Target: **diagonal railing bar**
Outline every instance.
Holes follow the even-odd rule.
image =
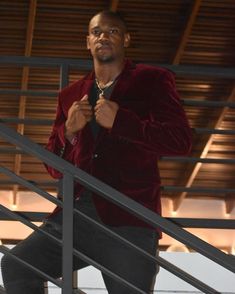
[[[119,235],[95,220],[78,210],[79,209],[74,209],[74,212],[90,223],[92,223],[100,229],[109,235],[120,241],[124,244],[130,247],[154,262],[156,262],[161,266],[172,273],[176,275],[185,281],[189,283],[205,293],[220,293],[213,289],[184,271],[167,261],[159,256],[153,256],[147,252]],[[32,229],[40,232],[61,245],[63,242],[59,239],[32,223],[23,216],[18,216],[13,212],[4,206],[0,205],[0,210],[1,210],[12,218],[18,220]],[[73,248],[73,254],[79,257],[84,256],[86,257],[83,260],[88,263],[87,257]],[[99,264],[92,261],[91,265],[92,264],[102,271],[106,271],[107,269]],[[105,272],[108,274],[109,276],[109,272]],[[111,276],[114,277],[116,276]]]
[[[148,209],[104,183],[90,175],[54,154],[50,152],[28,139],[1,123],[0,124],[0,135],[12,143],[24,149],[31,154],[37,157],[50,166],[58,170],[67,171],[73,174],[76,179],[85,187],[108,200],[140,218],[154,227],[158,226],[167,234],[179,241],[189,246],[196,251],[225,267],[235,273],[235,258],[233,259],[229,258],[226,254],[197,237],[158,215],[152,211]]]
[[[30,182],[15,174],[15,173],[8,169],[4,167],[0,166],[0,173],[3,173],[12,178],[17,183],[26,187],[30,190],[32,190],[46,199],[61,207],[63,206],[63,202],[57,198],[53,196],[47,192],[41,189],[34,184]]]
[[[61,281],[58,280],[46,274],[42,271],[37,268],[36,268],[27,262],[18,257],[10,252],[10,251],[6,246],[2,245],[0,245],[0,252],[4,253],[2,254],[6,254],[10,255],[13,259],[22,264],[26,267],[32,270],[38,274],[39,275],[46,280],[50,281],[51,282],[59,287],[63,286],[62,285]]]
[[[90,71],[93,67],[93,61],[90,59],[77,59],[59,58],[37,57],[13,56],[0,56],[0,65],[3,66],[8,65],[17,66],[28,65],[26,66],[47,67],[59,67],[65,65],[74,68],[78,68],[84,70]],[[153,66],[158,66],[165,67],[173,71],[178,75],[183,75],[183,76],[187,75],[196,76],[205,76],[223,78],[235,78],[235,68],[209,66],[189,65],[178,65],[155,63],[146,63]]]

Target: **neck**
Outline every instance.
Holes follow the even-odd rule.
[[[115,80],[115,79],[121,72],[124,66],[124,59],[122,62],[116,63],[103,63],[101,64],[95,61],[94,62],[94,66],[96,78],[101,84],[106,84],[110,82],[111,81]]]

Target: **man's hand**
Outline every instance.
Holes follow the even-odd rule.
[[[68,117],[65,124],[65,137],[69,140],[71,140],[77,132],[84,128],[84,127],[91,119],[93,114],[91,105],[89,103],[88,99],[88,95],[84,95],[82,99],[79,101],[75,101],[70,108],[68,112]]]
[[[98,124],[105,128],[110,129],[112,128],[116,115],[119,108],[118,104],[112,101],[110,101],[104,98],[104,96],[100,95],[98,100],[94,109],[95,111],[95,117]]]

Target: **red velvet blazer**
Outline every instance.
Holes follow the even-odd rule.
[[[89,173],[126,195],[148,208],[160,214],[161,210],[160,197],[160,179],[157,161],[160,156],[185,155],[191,150],[191,131],[176,90],[173,74],[167,69],[140,64],[135,65],[127,59],[125,66],[116,83],[110,99],[118,103],[119,107],[112,130],[108,130],[101,127],[98,136],[94,139],[89,123],[77,135],[73,145],[64,138],[64,126],[68,111],[73,102],[81,99],[84,95],[89,93],[95,77],[93,72],[61,91],[59,95],[57,113],[51,136],[47,145],[47,149],[59,155],[76,166]],[[97,210],[104,223],[111,225],[126,225],[145,226],[143,222],[114,205],[99,197],[94,195],[94,199]],[[46,167],[53,178],[60,178],[62,174],[50,167]],[[78,183],[75,188],[75,198],[79,197],[82,188]]]

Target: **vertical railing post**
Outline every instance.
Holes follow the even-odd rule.
[[[62,277],[63,283],[62,290],[62,294],[72,294],[73,290],[73,205],[74,199],[73,195],[74,191],[74,180],[72,175],[68,173],[64,173],[63,180],[63,234],[62,265]]]
[[[69,65],[67,64],[62,64],[60,67],[60,90],[67,86],[68,86],[69,82]]]

